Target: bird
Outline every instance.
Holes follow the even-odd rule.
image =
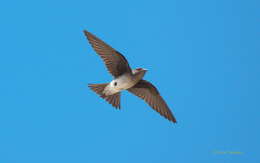
[[[152,83],[148,81],[143,79],[144,76],[148,70],[144,68],[140,68],[132,69],[131,68],[126,58],[122,54],[100,39],[93,34],[86,30],[83,30],[85,36],[92,47],[96,53],[100,56],[104,63],[108,71],[115,78],[111,82],[107,83],[95,84],[88,84],[89,88],[110,104],[117,109],[120,109],[120,94],[124,89],[131,93],[135,95],[143,100],[152,108],[156,111],[162,116],[174,123],[177,123],[176,119],[165,101],[160,94],[158,90]]]

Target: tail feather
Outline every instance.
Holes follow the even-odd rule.
[[[105,88],[109,83],[106,83],[102,84],[90,84],[88,85],[89,87],[90,88],[102,98],[106,100],[109,103],[116,108],[120,109],[120,92],[116,93],[115,94],[106,96],[103,92],[103,91]]]

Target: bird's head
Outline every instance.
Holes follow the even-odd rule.
[[[141,79],[145,74],[145,73],[149,70],[141,68],[135,68],[137,69],[133,69],[132,72],[135,76],[139,76],[137,77]]]
[[[136,73],[144,72],[142,73],[144,73],[149,70],[142,68],[137,68],[133,70],[134,75]]]

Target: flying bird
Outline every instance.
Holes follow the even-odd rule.
[[[141,68],[131,69],[131,68],[126,58],[119,52],[94,35],[84,29],[84,33],[88,40],[91,45],[97,54],[101,57],[107,68],[109,72],[113,75],[114,79],[110,83],[96,84],[88,84],[89,88],[99,95],[100,97],[104,99],[114,107],[120,110],[120,95],[121,91],[126,90],[131,93],[139,97],[145,101],[151,107],[159,113],[170,121],[175,123],[177,122],[171,111],[166,103],[155,86],[148,81],[144,80],[143,78],[148,69]]]

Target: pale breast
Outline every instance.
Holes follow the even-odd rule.
[[[106,95],[111,95],[126,89],[130,88],[136,84],[139,80],[135,80],[138,78],[136,78],[130,74],[125,74],[121,76],[120,76],[117,78],[111,81],[106,87],[103,92]]]
[[[135,85],[136,83],[132,76],[129,74],[125,74],[121,76],[120,76],[116,79],[111,82],[114,86],[117,89],[122,90],[127,89]]]

